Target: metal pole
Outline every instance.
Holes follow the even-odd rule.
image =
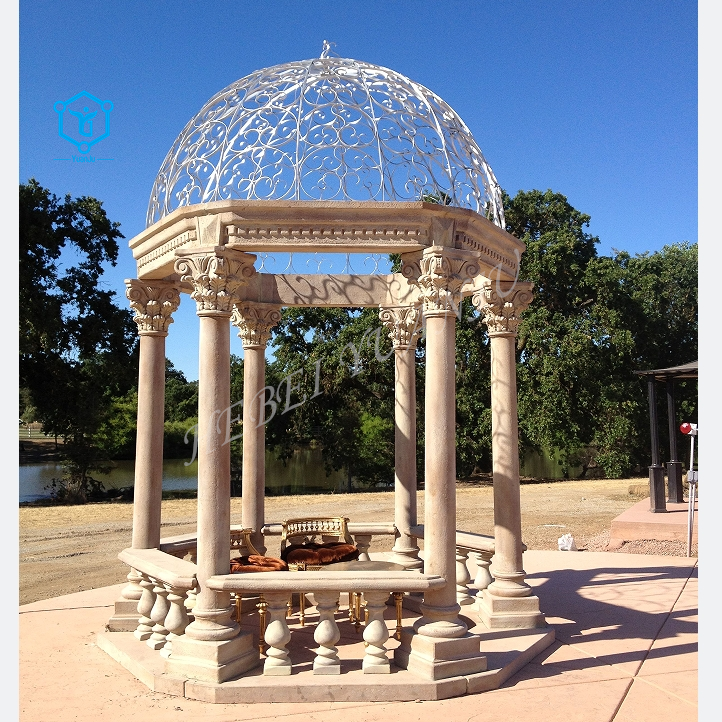
[[[664,470],[660,463],[657,417],[655,381],[654,376],[648,376],[648,385],[652,464],[649,468],[650,498],[650,512],[666,512],[666,498],[664,486]]]
[[[669,377],[666,381],[669,439],[670,458],[666,465],[667,469],[667,501],[674,503],[683,503],[682,468],[682,464],[678,457],[677,440],[678,428],[676,418],[675,389],[675,380]]]
[[[693,533],[695,497],[697,479],[694,469],[694,435],[690,435],[691,442],[690,463],[687,476],[689,485],[689,498],[688,521],[687,548],[687,557],[691,556],[692,537]]]

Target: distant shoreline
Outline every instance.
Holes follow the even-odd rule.
[[[23,465],[37,463],[51,463],[60,461],[60,451],[62,448],[62,440],[58,440],[57,445],[54,439],[48,438],[19,438],[19,464]]]

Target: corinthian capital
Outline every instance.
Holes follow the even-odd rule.
[[[516,335],[521,313],[529,306],[533,299],[533,284],[516,282],[489,282],[472,296],[472,303],[482,315],[490,336],[509,335]]]
[[[135,314],[134,320],[138,327],[139,335],[167,335],[169,325],[173,322],[172,315],[177,309],[180,303],[180,295],[179,290],[173,283],[161,281],[142,281],[135,279],[129,279],[125,281],[126,295]]]
[[[242,340],[244,349],[259,348],[265,348],[270,336],[270,330],[281,320],[280,305],[245,302],[234,307],[232,318],[232,323],[239,328],[239,336]]]
[[[462,298],[462,286],[480,273],[480,267],[476,257],[458,250],[435,246],[425,250],[417,262],[404,263],[402,273],[410,283],[419,287],[423,304],[423,314],[427,316],[458,314]]]
[[[193,288],[191,296],[196,302],[198,315],[222,314],[230,316],[233,310],[233,305],[240,300],[239,290],[255,272],[253,265],[256,257],[236,250],[218,247],[204,251],[193,249],[176,251],[178,257],[175,263],[175,272],[181,275],[181,283],[190,283]]]
[[[407,349],[415,347],[422,331],[422,310],[419,304],[412,306],[380,307],[379,318],[389,331],[389,336],[392,340],[394,349]]]

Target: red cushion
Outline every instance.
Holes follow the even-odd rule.
[[[288,571],[288,565],[280,559],[258,555],[250,555],[230,560],[230,573],[252,572],[273,571]]]
[[[304,562],[308,564],[317,564],[322,565],[357,559],[360,551],[353,545],[340,542],[331,542],[322,544],[312,543],[301,545],[289,545],[282,554],[282,558],[287,562],[292,563]]]

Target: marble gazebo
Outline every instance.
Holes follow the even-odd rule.
[[[465,124],[445,102],[427,89],[389,69],[330,55],[327,44],[320,58],[270,67],[243,78],[214,96],[181,132],[163,163],[152,190],[145,230],[130,241],[138,276],[125,283],[140,335],[137,450],[132,542],[119,556],[129,566],[128,583],[98,644],[154,690],[215,702],[434,699],[491,689],[554,640],[523,569],[518,457],[515,346],[519,316],[532,300],[531,284],[516,281],[523,243],[505,231],[500,187]],[[230,574],[230,425],[239,412],[230,406],[231,325],[237,329],[244,349],[242,527],[262,555],[280,532],[280,520],[265,519],[264,421],[268,403],[264,373],[266,344],[284,306],[374,307],[393,344],[395,363],[395,518],[373,524],[348,523],[363,560],[373,534],[393,534],[393,550],[384,557],[400,566],[397,571],[317,571]],[[455,324],[464,298],[469,296],[487,326],[491,347],[494,537],[456,529],[455,468]],[[198,497],[196,534],[161,540],[165,340],[183,292],[195,301],[199,322]],[[286,605],[291,593],[310,593],[318,616],[313,665],[297,665]],[[416,519],[415,346],[425,331],[425,519]],[[342,593],[362,593],[368,613],[358,665],[346,661],[336,603]],[[391,593],[401,594],[410,620],[392,651],[384,612]],[[256,600],[264,600],[265,639],[253,640],[256,627],[234,613],[236,596],[254,616]],[[342,272],[297,273],[293,266],[312,253],[317,272],[334,262]],[[486,658],[491,649],[508,652],[509,665],[498,670]],[[375,257],[376,273],[354,273],[358,257]],[[378,272],[387,254],[400,254],[400,271]],[[268,270],[279,257],[289,260],[283,270]],[[292,404],[304,401],[289,382]]]

